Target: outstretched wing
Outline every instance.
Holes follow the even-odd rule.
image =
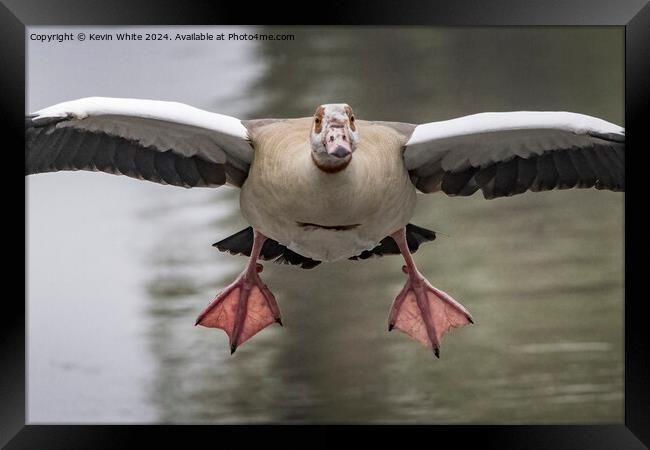
[[[150,100],[92,97],[62,103],[46,108],[26,117],[26,174],[71,170],[101,171],[166,184],[185,187],[216,187],[227,182],[240,187],[246,178],[254,154],[246,127],[237,118],[205,111],[180,103]]]
[[[624,159],[625,140],[624,129],[616,125],[594,117],[570,112],[520,112],[481,113],[450,120],[417,125],[407,143],[404,154],[405,165],[415,186],[424,193],[443,191],[449,195],[471,196],[480,188],[487,199],[519,194],[528,190],[535,191],[575,188],[591,188],[624,191],[625,172]]]

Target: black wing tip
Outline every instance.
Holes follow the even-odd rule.
[[[47,126],[55,124],[64,121],[69,120],[72,116],[56,117],[50,117],[46,116],[44,117],[40,117],[36,114],[27,114],[25,117],[25,129],[34,128],[38,128]]]
[[[609,141],[619,143],[625,143],[625,129],[620,133],[606,133],[592,132],[586,133],[590,136]]]
[[[36,126],[35,124],[35,120],[33,120],[37,117],[35,114],[25,115],[25,130],[27,130]]]

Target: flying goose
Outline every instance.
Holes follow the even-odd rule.
[[[242,120],[173,102],[93,97],[56,104],[26,117],[26,174],[70,170],[101,171],[181,187],[215,187],[228,184],[241,188],[239,208],[251,226],[215,244],[219,250],[251,257],[242,273],[199,314],[196,325],[223,329],[229,337],[231,352],[270,324],[281,323],[280,310],[272,292],[261,280],[259,258],[311,268],[322,262],[402,253],[406,283],[393,302],[388,319],[388,331],[396,328],[433,350],[438,358],[442,337],[449,329],[473,323],[471,313],[449,295],[433,286],[418,270],[411,254],[423,243],[435,239],[435,233],[409,223],[414,211],[417,190],[423,193],[443,192],[451,196],[468,196],[480,189],[486,199],[554,189],[591,188],[624,191],[624,129],[601,119],[571,112],[490,112],[418,125],[396,122],[358,120],[345,102],[319,105],[311,118]]]

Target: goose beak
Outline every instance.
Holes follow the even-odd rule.
[[[328,154],[337,158],[344,159],[352,154],[352,148],[350,144],[350,136],[346,125],[331,125],[325,134],[325,147]]]

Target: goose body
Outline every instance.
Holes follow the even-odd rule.
[[[242,274],[219,294],[198,317],[196,324],[225,330],[229,337],[232,351],[273,322],[281,323],[280,309],[270,289],[260,280],[258,259],[278,261],[312,269],[322,261],[335,261],[346,258],[362,260],[374,255],[402,254],[407,282],[396,297],[389,315],[388,329],[397,328],[428,347],[438,356],[443,335],[451,328],[473,324],[471,314],[451,296],[431,285],[417,269],[411,254],[422,242],[434,240],[436,234],[408,223],[415,209],[416,191],[466,197],[480,190],[487,199],[555,189],[590,188],[625,191],[625,132],[622,127],[595,117],[569,112],[535,112],[527,111],[484,113],[419,125],[397,122],[357,121],[349,104],[320,104],[313,117],[294,119],[262,119],[245,121],[171,102],[93,97],[54,105],[26,117],[26,174],[67,170],[101,171],[181,187],[215,187],[227,184],[241,188],[240,211],[252,226],[215,244],[219,250],[251,256]]]
[[[240,205],[242,214],[255,229],[302,255],[319,261],[333,261],[353,257],[373,248],[384,238],[408,223],[415,209],[416,191],[404,165],[402,154],[406,138],[390,127],[358,120],[359,133],[363,136],[349,165],[345,170],[331,174],[319,170],[311,160],[309,145],[305,137],[309,135],[312,118],[303,118],[275,122],[256,129],[251,136],[255,154],[247,179],[241,188]]]

